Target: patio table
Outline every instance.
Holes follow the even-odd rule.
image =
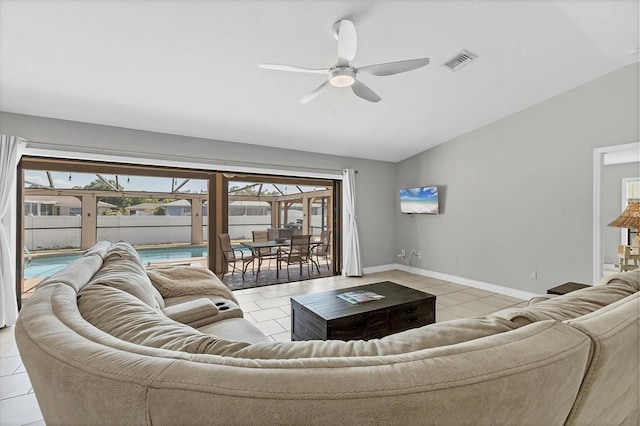
[[[255,280],[257,282],[261,268],[262,260],[262,249],[266,248],[283,247],[289,246],[292,242],[290,240],[286,240],[282,242],[276,242],[274,239],[269,241],[263,241],[241,242],[241,245],[250,249],[255,259],[258,259],[258,266]],[[320,241],[311,241],[309,248],[310,250],[321,243]],[[314,265],[319,268],[317,264],[310,255],[309,258]],[[279,268],[278,263],[275,267]]]

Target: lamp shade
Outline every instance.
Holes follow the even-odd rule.
[[[640,199],[629,199],[628,204],[626,208],[621,215],[607,226],[635,229],[640,229]]]

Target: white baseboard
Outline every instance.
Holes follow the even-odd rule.
[[[368,267],[362,269],[364,274],[369,274],[374,273],[383,272],[391,270],[399,269],[397,264],[388,264],[386,265],[380,265],[372,267]]]
[[[536,297],[545,296],[536,293],[520,290],[498,285],[442,273],[408,266],[401,264],[390,264],[386,265],[381,265],[373,267],[364,268],[363,273],[375,273],[398,269],[410,273],[438,279],[475,288],[481,289],[487,291],[521,299],[526,300]]]

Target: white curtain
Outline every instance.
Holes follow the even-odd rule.
[[[15,269],[16,265],[15,246],[15,227],[14,210],[16,193],[15,188],[15,181],[19,156],[18,152],[20,139],[14,136],[0,135],[0,327],[10,326],[15,324],[18,314],[16,295]]]
[[[355,173],[353,169],[345,169],[343,172],[343,182],[344,216],[343,222],[345,231],[344,244],[344,255],[343,276],[362,276],[362,266],[356,214]]]

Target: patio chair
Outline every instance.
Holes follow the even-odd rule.
[[[271,259],[277,258],[277,250],[271,247],[262,248],[258,249],[259,263],[264,259],[269,259],[269,267],[271,264]],[[264,242],[269,241],[268,234],[268,230],[261,231],[252,231],[253,242]]]
[[[328,271],[329,269],[330,242],[331,238],[331,231],[327,230],[321,232],[320,240],[320,244],[314,247],[311,253],[316,259],[315,264],[319,274],[320,273],[319,266],[319,262],[320,258],[324,258]]]
[[[303,263],[307,263],[307,273],[310,280],[310,273],[309,264],[311,260],[310,253],[310,235],[295,235],[291,237],[290,246],[281,248],[278,250],[277,259],[276,278],[279,277],[280,264],[283,262],[287,264],[287,277],[289,282],[290,280],[289,266],[292,264],[298,264],[300,268],[300,274],[302,277],[302,267]]]
[[[234,249],[231,245],[229,233],[217,234],[221,250],[223,254],[224,260],[227,265],[232,264],[232,276],[236,269],[236,262],[242,262],[242,277],[243,279],[249,264],[253,265],[251,270],[255,273],[253,262],[256,258],[252,255],[246,253],[239,249]],[[226,270],[222,276],[223,279],[226,272]]]

